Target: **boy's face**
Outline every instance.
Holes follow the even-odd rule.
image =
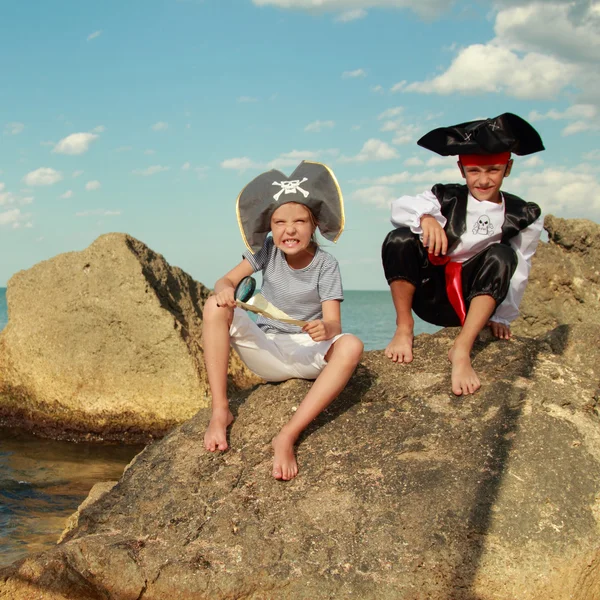
[[[271,218],[271,230],[273,239],[275,246],[282,250],[286,255],[291,256],[300,254],[310,246],[315,228],[309,209],[302,205],[294,202],[289,202],[276,209]]]
[[[512,166],[512,159],[506,164],[484,165],[462,165],[459,160],[458,165],[462,175],[466,179],[466,183],[471,194],[479,201],[487,201],[497,203],[501,202],[500,195],[500,189],[504,178],[509,176]]]

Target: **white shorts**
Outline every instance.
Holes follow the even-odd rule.
[[[267,381],[274,382],[284,381],[293,378],[316,379],[327,363],[324,358],[333,343],[345,334],[338,335],[329,340],[318,342],[313,341],[307,333],[265,333],[248,315],[245,311],[235,307],[233,320],[230,329],[231,346],[236,350],[242,360],[250,370]]]

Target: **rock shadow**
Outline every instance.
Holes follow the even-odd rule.
[[[471,543],[463,552],[462,559],[456,566],[448,591],[448,598],[454,600],[486,600],[473,591],[485,549],[486,537],[491,525],[493,508],[498,499],[519,425],[527,392],[514,385],[502,382],[496,389],[499,397],[505,398],[504,403],[482,437],[482,446],[490,449],[481,471],[482,476],[476,491],[466,527]],[[518,375],[527,379],[533,378],[538,361],[538,357],[544,345],[549,343],[554,354],[562,355],[567,347],[571,326],[562,324],[542,339],[531,345],[532,351]],[[478,343],[474,356],[480,353],[496,340],[492,336]]]

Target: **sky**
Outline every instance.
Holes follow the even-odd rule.
[[[439,182],[458,182],[461,178],[453,158],[442,158],[415,145],[418,138],[432,128],[513,112],[528,120],[541,134],[547,151],[517,159],[503,189],[540,204],[545,213],[600,222],[600,6],[599,0],[498,0],[494,1],[400,0],[6,0],[0,4],[0,287],[16,272],[64,252],[83,250],[104,232],[129,233],[209,287],[239,261],[244,248],[234,211],[238,192],[259,173],[275,167],[288,176],[302,159],[324,162],[334,170],[344,195],[347,227],[337,244],[324,241],[323,248],[338,257],[345,289],[387,289],[380,261],[380,243],[391,228],[389,202],[400,195],[419,193]]]

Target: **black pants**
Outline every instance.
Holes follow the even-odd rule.
[[[388,284],[396,280],[405,280],[416,286],[412,308],[417,315],[426,322],[441,326],[460,326],[460,320],[448,299],[446,290],[445,267],[433,265],[429,262],[427,249],[422,245],[418,235],[412,233],[409,228],[396,228],[387,235],[382,246],[382,262]],[[497,306],[504,300],[508,292],[511,278],[517,266],[517,257],[515,252],[509,245],[498,243],[489,247],[462,264],[462,291],[467,313],[472,298],[479,295],[488,295],[494,298]]]

